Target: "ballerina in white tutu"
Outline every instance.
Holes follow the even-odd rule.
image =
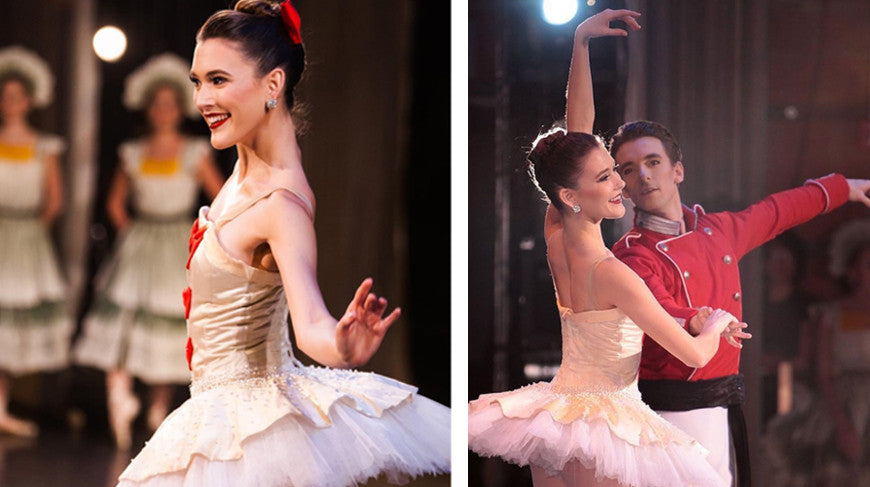
[[[220,189],[223,179],[213,160],[212,151],[206,139],[186,136],[179,129],[184,116],[196,117],[198,112],[193,104],[188,63],[173,54],[166,53],[153,58],[129,75],[125,81],[124,104],[129,110],[143,110],[149,127],[148,136],[123,143],[119,149],[120,162],[110,189],[107,204],[108,214],[119,235],[117,246],[98,274],[95,302],[84,320],[82,335],[76,344],[74,356],[77,363],[105,370],[110,425],[118,448],[125,451],[131,446],[131,425],[140,407],[133,391],[132,376],[149,385],[151,395],[146,422],[153,432],[168,413],[174,384],[188,384],[191,376],[181,351],[187,339],[184,309],[178,297],[186,285],[187,242],[189,233],[189,222],[198,199],[200,188],[212,199]],[[134,211],[132,219],[127,210],[128,200],[132,200]]]
[[[50,237],[50,228],[62,209],[62,179],[59,157],[65,147],[60,137],[39,133],[31,127],[27,118],[32,109],[48,106],[53,96],[54,81],[48,66],[39,56],[21,47],[15,46],[0,50],[0,431],[22,436],[36,436],[37,428],[34,423],[11,416],[7,410],[12,377],[29,373],[61,369],[67,365],[69,340],[74,327],[66,299],[66,291]]]
[[[449,472],[449,409],[417,394],[414,387],[374,374],[345,370],[365,363],[376,352],[388,328],[399,316],[398,308],[384,318],[387,301],[369,293],[373,281],[364,279],[343,316],[336,321],[326,309],[316,280],[315,199],[304,174],[292,116],[293,90],[304,69],[304,52],[299,33],[299,16],[288,0],[279,5],[260,0],[242,0],[234,9],[217,12],[200,28],[190,76],[195,86],[195,103],[211,129],[211,144],[219,150],[235,145],[239,158],[233,173],[210,207],[202,208],[191,232],[187,300],[189,339],[188,356],[192,372],[191,399],[171,413],[119,479],[122,486],[349,486],[383,474],[392,482],[420,474]],[[298,348],[328,368],[303,366],[293,355],[287,324],[288,308]]]
[[[636,383],[644,333],[689,365],[699,368],[713,357],[722,335],[734,346],[740,346],[736,339],[750,337],[732,315],[720,310],[703,309],[699,314],[703,327],[699,335],[693,337],[663,310],[641,279],[607,250],[601,234],[601,220],[619,218],[626,212],[621,200],[622,180],[600,138],[590,135],[594,113],[569,106],[567,116],[568,131],[557,129],[538,137],[528,158],[530,173],[536,185],[550,202],[545,227],[549,263],[554,281],[562,328],[562,364],[553,382],[532,384],[517,390],[484,395],[469,404],[469,447],[482,456],[499,456],[512,463],[531,466],[535,487],[604,485],[655,486],[720,486],[726,483],[705,459],[706,449],[663,419],[642,402]],[[610,21],[623,20],[631,29],[639,29],[636,12],[607,10],[586,20],[576,31],[573,65],[588,63],[588,40],[596,36],[627,35],[625,30],[609,28]],[[568,90],[592,90],[588,70],[572,70]]]

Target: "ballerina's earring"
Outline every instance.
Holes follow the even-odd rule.
[[[269,98],[266,103],[265,107],[265,111],[268,112],[271,110],[276,108],[278,104],[278,100],[274,98]]]
[[[581,212],[581,208],[578,204],[574,204],[572,207],[572,211],[576,214]]]

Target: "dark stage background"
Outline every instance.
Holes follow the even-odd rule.
[[[345,1],[341,0],[297,0],[308,65],[296,97],[307,106],[308,133],[299,138],[307,175],[317,197],[318,275],[325,300],[333,315],[340,316],[360,281],[369,275],[375,279],[375,290],[403,309],[403,315],[389,332],[381,350],[365,368],[420,386],[420,393],[449,405],[450,263],[450,116],[449,9],[439,2],[400,0]],[[89,306],[91,277],[113,244],[114,235],[104,210],[105,197],[117,160],[116,150],[119,142],[142,133],[146,124],[141,114],[126,112],[120,101],[125,76],[152,56],[169,50],[190,61],[197,29],[212,12],[235,3],[223,0],[159,0],[135,2],[60,0],[37,2],[4,1],[4,15],[0,17],[0,46],[20,44],[42,55],[52,67],[58,84],[53,106],[34,113],[32,122],[40,130],[61,135],[75,146],[64,157],[68,210],[55,230],[62,261],[73,281],[72,294],[80,317]],[[36,442],[0,442],[0,486],[83,485],[111,484],[112,470],[124,466],[130,457],[113,455],[107,426],[102,372],[74,367],[59,374],[27,376],[15,380],[13,410],[39,420],[44,435]],[[114,64],[82,56],[81,42],[89,42],[94,29],[110,23],[125,30],[129,43],[125,55]],[[95,95],[91,103],[93,131],[83,133],[75,115],[81,106],[82,83]],[[84,413],[87,422],[77,435],[69,434],[68,413],[74,408]],[[234,148],[215,155],[226,176],[235,161]],[[189,134],[208,135],[204,122],[184,122]],[[134,450],[146,439],[141,420]],[[178,388],[176,403],[187,397],[186,388]],[[432,480],[432,485],[444,485],[449,479]]]
[[[800,185],[807,179],[839,171],[848,177],[867,178],[870,152],[865,122],[870,116],[870,35],[870,5],[857,0],[772,0],[746,1],[638,0],[582,2],[576,18],[563,26],[547,25],[542,18],[540,0],[472,0],[469,11],[469,301],[469,399],[486,392],[506,390],[551,377],[561,360],[560,329],[542,235],[544,208],[525,171],[525,155],[536,135],[564,117],[565,93],[574,29],[586,17],[605,8],[630,8],[640,11],[643,30],[624,39],[593,39],[590,49],[595,96],[596,133],[609,138],[625,120],[652,119],[666,124],[681,142],[687,177],[680,190],[685,204],[702,203],[708,211],[741,209],[772,192]],[[763,295],[762,252],[753,252],[741,261],[744,315],[755,338],[743,349],[741,369],[747,379],[747,412],[755,485],[766,485],[760,452],[762,347],[765,325],[760,317]],[[808,249],[809,270],[801,286],[820,299],[836,294],[835,281],[826,274],[828,244],[836,227],[849,220],[870,215],[866,208],[850,204],[794,229]],[[469,453],[469,485],[531,486],[530,471]],[[630,220],[605,226],[605,239],[612,244],[628,227]]]

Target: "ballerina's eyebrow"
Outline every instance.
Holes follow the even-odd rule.
[[[208,72],[207,72],[205,76],[207,78],[217,75],[224,75],[229,76],[229,73],[225,71],[221,70],[212,70]],[[190,74],[190,78],[193,80],[198,78],[195,73],[191,71]]]

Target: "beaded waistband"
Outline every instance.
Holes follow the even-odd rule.
[[[271,367],[263,369],[250,369],[246,371],[228,374],[216,374],[193,380],[190,386],[191,395],[195,395],[213,389],[233,385],[255,388],[262,387],[273,384],[279,384],[286,380],[289,376],[294,374],[292,367]]]
[[[556,384],[551,382],[550,384],[552,392],[565,395],[584,397],[621,396],[622,397],[640,399],[640,394],[635,384],[632,384],[624,388],[606,387],[577,386]]]

